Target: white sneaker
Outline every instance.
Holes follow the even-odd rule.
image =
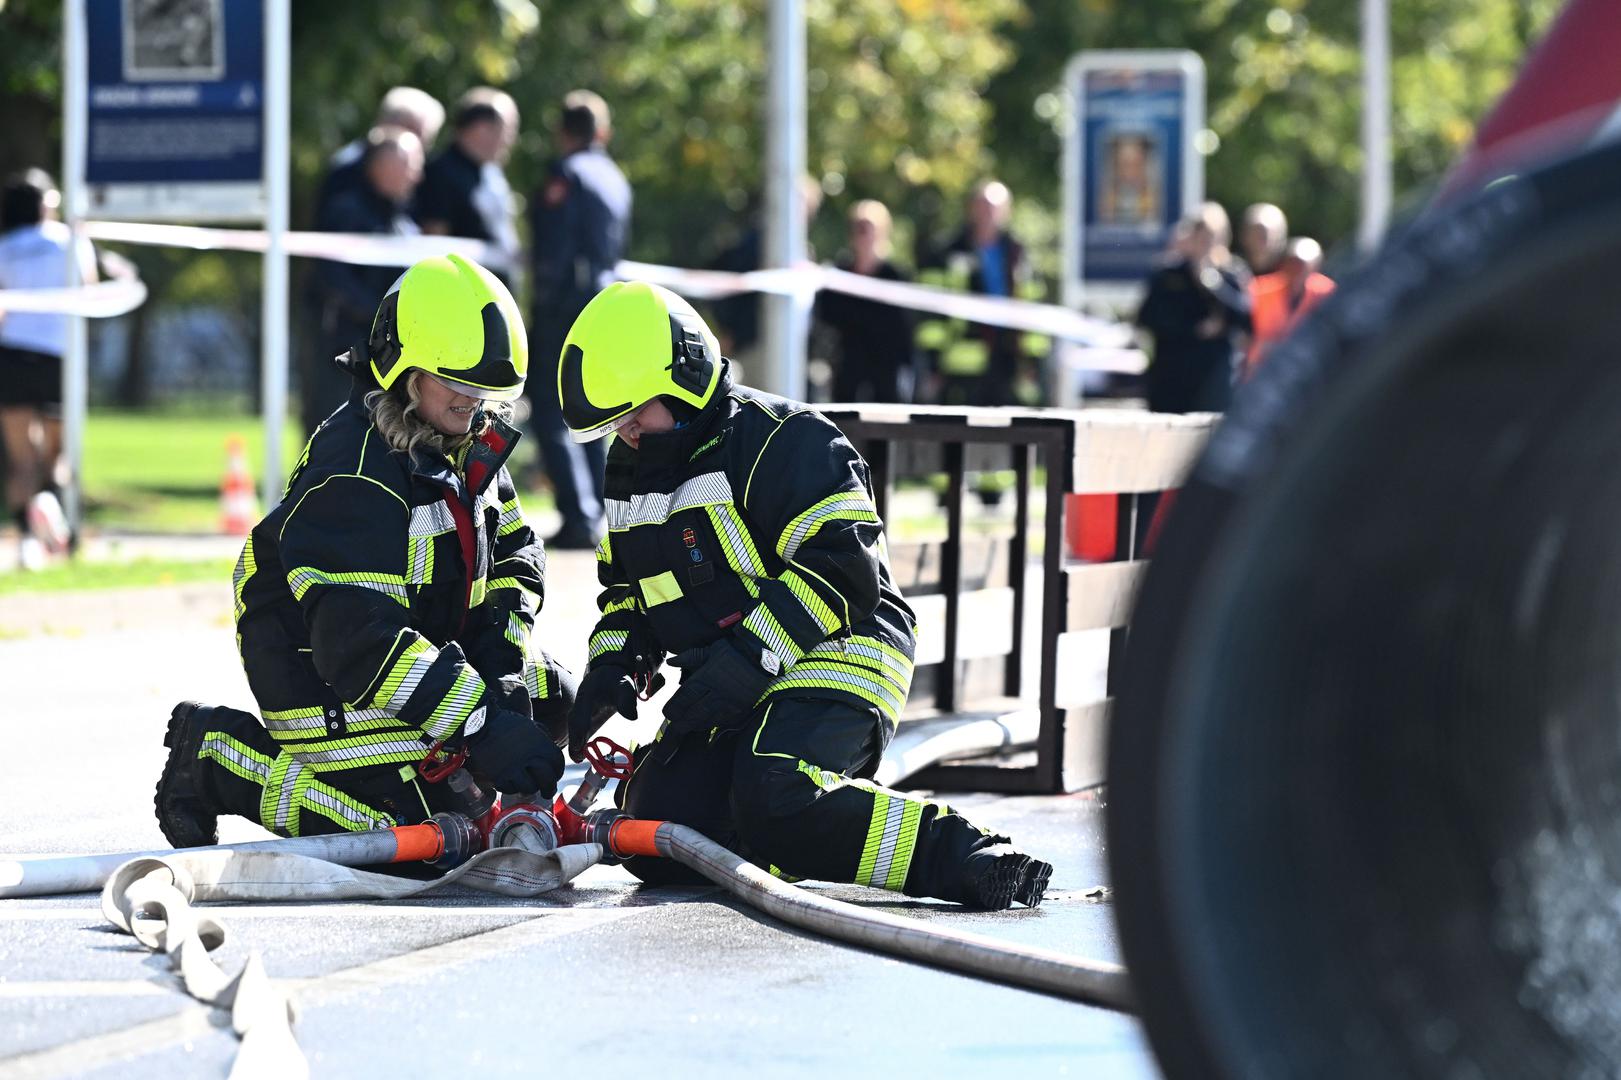
[[[60,502],[54,492],[42,491],[31,497],[27,506],[26,516],[30,531],[49,554],[61,554],[67,551],[70,538],[68,523]]]
[[[44,545],[36,538],[32,536],[25,536],[21,538],[19,550],[19,569],[26,572],[38,571],[44,569],[48,561],[48,557]]]

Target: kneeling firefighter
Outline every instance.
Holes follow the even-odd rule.
[[[667,652],[683,674],[656,739],[635,752],[633,776],[621,787],[621,807],[635,818],[667,819],[694,827],[780,876],[852,882],[993,909],[1040,903],[1051,869],[941,805],[871,783],[908,693],[913,666],[914,616],[893,583],[865,463],[835,426],[808,406],[734,385],[711,330],[683,299],[660,287],[635,282],[610,285],[592,300],[573,324],[558,369],[563,418],[580,441],[617,433],[606,462],[607,535],[597,550],[601,617],[589,641],[589,665],[569,721],[570,751],[577,761],[585,741],[614,711],[634,718],[638,693],[656,690]],[[628,867],[649,883],[686,880],[683,867],[638,857]]]
[[[464,750],[473,775],[506,793],[551,795],[564,767],[560,747],[573,694],[573,677],[528,643],[543,596],[545,551],[524,520],[506,463],[518,436],[506,419],[528,371],[527,336],[508,289],[484,268],[453,255],[418,261],[397,280],[378,308],[367,348],[340,359],[355,377],[352,395],[313,433],[277,507],[253,528],[233,575],[238,646],[262,718],[230,708],[183,703],[174,710],[164,742],[171,750],[157,787],[156,810],[164,834],[177,848],[215,843],[218,815],[239,814],[284,837],[416,823],[443,809],[465,810],[437,767]]]

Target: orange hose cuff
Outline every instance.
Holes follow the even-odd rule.
[[[655,838],[658,829],[664,822],[660,821],[623,818],[616,821],[610,826],[608,841],[609,850],[618,857],[641,856],[659,857],[660,853],[657,848]]]
[[[431,821],[422,824],[392,827],[391,831],[396,839],[397,849],[392,862],[402,862],[425,861],[437,858],[444,853],[444,838],[439,826]]]

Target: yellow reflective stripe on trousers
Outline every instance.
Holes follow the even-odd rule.
[[[335,788],[316,779],[312,771],[306,769],[300,776],[293,795],[302,808],[325,817],[347,831],[363,831],[371,829],[392,827],[396,823],[391,815],[367,806]]]
[[[318,772],[356,768],[368,765],[417,762],[425,755],[427,748],[420,738],[414,738],[403,732],[384,732],[301,744],[289,744],[284,749],[304,764]]]
[[[260,823],[268,830],[290,836],[299,836],[299,816],[295,793],[301,777],[312,774],[292,756],[284,752],[277,755],[261,794],[260,811]]]
[[[200,760],[212,760],[239,777],[262,785],[268,779],[273,763],[270,757],[253,750],[237,739],[222,732],[214,732],[206,735],[197,755]]]
[[[873,808],[871,821],[856,876],[856,883],[898,891],[903,889],[916,841],[923,804],[892,792],[873,791]]]

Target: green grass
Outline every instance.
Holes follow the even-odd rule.
[[[228,582],[232,571],[232,561],[212,559],[184,560],[150,559],[143,558],[127,562],[112,561],[98,562],[75,561],[55,564],[37,572],[0,574],[0,596],[22,593],[77,591],[184,584],[199,581]]]
[[[194,413],[92,410],[85,431],[84,473],[87,522],[90,526],[140,532],[214,532],[220,525],[219,487],[227,465],[227,441],[234,435],[243,438],[250,473],[258,485],[263,470],[264,436],[259,417],[239,412]],[[283,469],[289,469],[303,448],[296,424],[290,422],[284,432]]]

